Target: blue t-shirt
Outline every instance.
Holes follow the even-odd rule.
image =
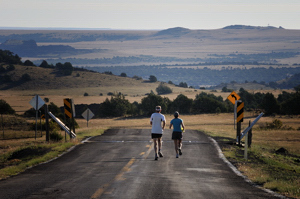
[[[182,119],[178,118],[173,118],[175,119],[172,119],[170,123],[173,125],[173,131],[180,132],[182,132],[181,128],[181,124],[183,123]]]

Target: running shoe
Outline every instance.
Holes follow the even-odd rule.
[[[179,158],[178,154],[176,154],[176,158]]]
[[[178,149],[179,153],[179,155],[182,155],[182,153],[181,149]]]
[[[155,158],[155,160],[158,160],[158,157],[156,153]]]
[[[159,157],[163,157],[163,155],[159,150],[158,155],[159,153]]]

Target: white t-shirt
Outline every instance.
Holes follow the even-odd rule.
[[[150,120],[152,123],[152,129],[151,133],[160,134],[162,134],[163,133],[162,124],[161,125],[162,121],[165,121],[165,116],[160,113],[153,113],[151,116]]]

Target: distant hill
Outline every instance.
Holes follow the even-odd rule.
[[[222,29],[260,29],[258,30],[265,29],[284,29],[280,26],[279,28],[277,28],[273,26],[262,27],[260,26],[255,26],[239,25],[229,25],[231,26],[227,26]]]
[[[6,40],[4,43],[0,44],[0,49],[5,50],[9,50],[22,57],[38,57],[42,56],[51,57],[55,57],[65,55],[73,55],[96,52],[94,51],[96,50],[76,49],[67,45],[52,45],[38,46],[35,40],[23,40],[9,39],[11,40]],[[101,50],[97,50],[98,53]]]
[[[186,28],[178,27],[174,27],[176,28],[171,28],[157,32],[157,33],[153,35],[156,36],[168,36],[179,37],[189,33],[193,31],[191,30]]]
[[[295,88],[295,87],[300,85],[300,73],[296,73],[298,74],[295,74],[291,76],[290,77],[283,80],[278,81],[274,83],[275,85],[276,86],[280,88]]]

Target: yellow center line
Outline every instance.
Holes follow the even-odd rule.
[[[117,175],[116,176],[112,181],[104,185],[95,192],[91,197],[91,199],[94,199],[100,197],[111,184],[116,181],[123,180],[124,180],[123,176],[125,172],[129,171],[130,170],[130,166],[134,163],[136,159],[134,158],[132,158],[122,169],[120,173]]]
[[[132,165],[136,160],[135,158],[131,158],[131,160],[121,169],[120,173],[116,175],[114,179],[109,182],[110,183],[105,184],[96,191],[91,197],[91,199],[99,198],[108,188],[112,183],[116,181],[125,180],[125,178],[123,178],[124,173],[130,171],[130,168]],[[144,159],[146,159],[150,153],[151,150],[153,146],[153,143],[150,145],[145,146],[150,149],[147,150],[147,152],[143,152],[139,154],[142,156],[144,155]]]

